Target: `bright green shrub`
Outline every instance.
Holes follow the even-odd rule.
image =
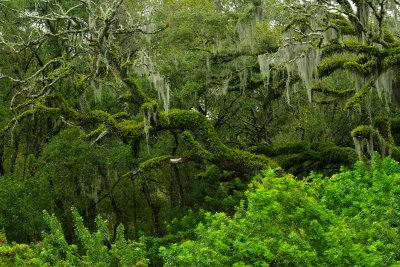
[[[329,178],[322,178],[315,175],[310,176],[314,179],[313,186],[321,197],[319,200],[324,206],[334,211],[336,215],[341,217],[343,221],[357,233],[354,239],[367,252],[373,254],[377,261],[381,265],[390,265],[395,262],[400,263],[400,252],[398,248],[400,247],[399,231],[400,223],[400,165],[391,158],[381,159],[378,154],[375,154],[374,161],[369,171],[363,163],[358,162],[353,171],[342,170],[342,172]]]
[[[400,168],[397,162],[388,158],[383,161],[377,157],[369,171],[363,163],[357,163],[353,171],[345,170],[329,178],[324,178],[312,173],[308,182],[297,181],[290,175],[278,178],[273,170],[264,171],[262,176],[255,177],[247,193],[248,202],[242,204],[232,218],[223,213],[208,214],[204,224],[199,224],[196,230],[196,239],[161,248],[160,252],[168,266],[227,266],[310,265],[314,266],[323,265],[336,266],[351,265],[368,266],[397,264],[400,259],[398,236],[400,195]]]
[[[117,229],[116,240],[112,242],[106,221],[103,221],[99,215],[96,219],[97,229],[96,233],[90,233],[88,229],[84,226],[82,218],[74,208],[72,212],[75,224],[75,232],[80,242],[79,246],[74,244],[70,246],[66,240],[60,223],[55,216],[51,216],[46,212],[44,212],[44,219],[51,230],[47,233],[43,233],[43,241],[29,245],[23,244],[7,243],[5,235],[0,235],[0,265],[29,266],[132,266],[148,266],[148,261],[144,255],[144,251],[141,244],[134,241],[126,241],[124,235],[124,228],[121,224]]]

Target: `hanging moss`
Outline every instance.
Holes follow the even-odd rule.
[[[376,117],[374,120],[374,127],[377,128],[382,137],[384,138],[386,142],[388,142],[392,144],[394,144],[394,140],[392,135],[391,132],[391,122],[390,118],[386,117]]]
[[[392,127],[392,124],[395,124],[400,122],[397,120],[391,120],[390,118],[386,117],[378,117],[374,119],[374,127],[378,128],[379,133],[383,138],[385,140],[385,144],[391,154],[392,157],[397,160],[400,160],[400,149],[395,143],[394,139],[392,135],[392,128],[397,128],[400,126],[400,125],[395,125],[397,126]]]

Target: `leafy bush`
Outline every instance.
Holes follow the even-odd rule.
[[[167,266],[242,266],[249,265],[260,266],[277,264],[282,265],[353,265],[368,266],[397,264],[400,259],[398,234],[400,203],[400,165],[389,157],[383,161],[377,156],[370,170],[362,163],[357,163],[353,171],[343,169],[342,172],[329,178],[324,178],[312,173],[307,181],[297,181],[290,174],[278,179],[275,170],[264,171],[262,176],[255,177],[246,194],[249,201],[240,206],[234,216],[230,217],[223,213],[207,214],[205,222],[196,228],[196,239],[172,245],[168,248],[163,247],[160,251],[165,260]]]
[[[75,232],[81,244],[78,246],[74,244],[70,246],[65,239],[61,225],[55,216],[51,216],[46,212],[44,212],[44,219],[50,229],[50,233],[43,233],[43,241],[35,244],[28,245],[24,244],[8,243],[4,234],[0,236],[0,263],[5,264],[19,266],[123,266],[148,266],[148,261],[144,256],[144,252],[141,244],[134,241],[126,241],[124,235],[124,229],[123,225],[118,226],[115,242],[111,243],[111,235],[108,230],[109,228],[106,222],[102,220],[100,216],[96,217],[97,231],[91,234],[88,229],[84,226],[82,218],[74,208],[72,212],[75,224]]]
[[[146,258],[150,257],[156,259],[156,249],[161,245],[159,256],[163,259],[166,266],[225,266],[308,265],[317,266],[321,265],[338,266],[348,265],[369,266],[382,265],[386,266],[400,264],[399,240],[400,208],[400,165],[390,157],[383,160],[376,154],[373,165],[369,167],[359,161],[352,170],[342,169],[340,173],[325,178],[313,172],[305,181],[299,181],[289,174],[282,175],[282,170],[268,170],[255,177],[245,193],[247,200],[243,200],[233,216],[222,213],[191,213],[180,221],[176,220],[169,226],[169,235],[159,239],[142,238],[140,243],[125,240],[123,225],[118,226],[115,242],[107,224],[100,216],[96,218],[97,232],[91,233],[84,225],[83,220],[75,209],[72,209],[76,235],[79,241],[79,245],[69,245],[66,240],[60,222],[54,217],[44,211],[44,220],[51,230],[47,233],[43,233],[43,241],[31,245],[7,243],[5,235],[0,235],[0,264],[20,266],[146,266],[150,263]],[[143,244],[154,243],[146,253]]]

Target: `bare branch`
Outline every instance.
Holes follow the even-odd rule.
[[[100,133],[100,135],[89,145],[92,146],[97,142],[100,140],[110,132],[108,130],[104,130],[104,131]]]

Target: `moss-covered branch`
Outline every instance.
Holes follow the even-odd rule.
[[[322,51],[321,57],[324,58],[328,57],[335,53],[351,52],[354,53],[361,54],[365,54],[371,56],[382,57],[386,56],[388,52],[387,51],[386,49],[382,49],[376,46],[372,46],[366,45],[360,42],[352,41],[343,41],[342,45],[338,43],[333,43],[329,45],[326,46]]]
[[[348,97],[353,95],[356,91],[357,90],[353,88],[351,89],[341,90],[337,90],[329,88],[323,86],[322,83],[318,83],[312,87],[312,90],[315,92],[320,92],[325,94],[334,96],[339,97]]]
[[[360,91],[350,98],[348,100],[346,104],[344,109],[347,110],[358,110],[360,109],[360,105],[364,100],[370,91],[371,89],[371,84],[369,83],[365,84]]]
[[[140,173],[149,171],[165,166],[169,165],[173,165],[185,163],[190,161],[190,159],[185,157],[174,158],[174,157],[167,155],[166,156],[162,156],[150,159],[140,164],[138,168],[125,174],[124,177],[129,177],[131,178]]]
[[[188,130],[192,133],[194,137],[191,143],[193,144],[197,143],[201,145],[197,150],[196,154],[201,155],[201,158],[213,163],[223,169],[239,171],[239,172],[253,174],[258,170],[271,166],[275,167],[277,165],[274,162],[261,155],[255,155],[251,153],[239,150],[232,149],[226,146],[219,138],[210,120],[200,113],[195,111],[187,110],[178,110],[174,109],[167,114],[163,112],[159,112],[157,121],[151,126],[153,131],[174,130],[178,129],[183,130]],[[145,135],[144,122],[139,123],[127,120],[123,122],[118,123],[112,115],[102,111],[97,110],[88,113],[88,121],[97,121],[103,123],[106,129],[112,133],[122,137],[134,139],[142,137]]]
[[[351,134],[352,134],[356,149],[359,155],[359,159],[362,160],[363,144],[363,140],[367,147],[367,151],[371,159],[373,158],[373,155],[376,149],[378,149],[383,158],[387,155],[393,156],[392,157],[397,160],[400,160],[400,148],[395,144],[390,132],[390,121],[384,118],[377,118],[374,123],[378,130],[378,131],[371,126],[363,125],[359,126],[353,130]]]
[[[341,165],[352,166],[357,161],[358,157],[356,152],[353,148],[336,146],[336,145],[330,142],[315,142],[313,143],[305,141],[300,141],[281,146],[274,147],[266,144],[262,144],[252,147],[249,151],[258,154],[263,154],[269,157],[276,158],[284,169],[297,175],[307,175],[311,171],[320,171],[327,167],[332,168],[337,171]]]
[[[33,108],[27,110],[17,115],[9,121],[9,123],[1,130],[5,132],[9,130],[14,124],[19,122],[28,117],[36,115],[40,116],[61,115],[62,111],[60,108],[54,108],[45,106],[42,102],[44,98],[40,97],[32,104]]]

